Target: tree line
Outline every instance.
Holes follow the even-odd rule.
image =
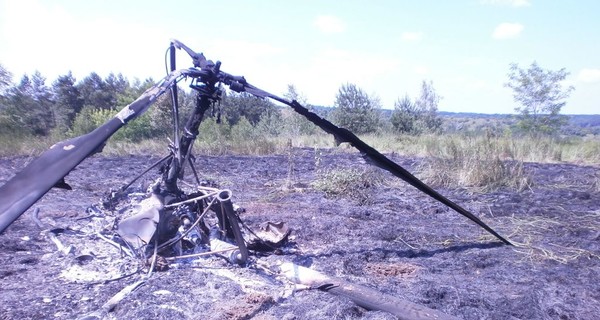
[[[136,99],[156,81],[150,78],[142,81],[136,79],[131,82],[123,75],[111,73],[104,78],[93,72],[78,82],[70,71],[49,84],[40,72],[22,76],[17,83],[12,83],[12,75],[0,63],[0,134],[16,136],[74,136],[87,133],[102,124],[122,108]],[[348,83],[341,85],[336,95],[333,111],[322,115],[339,125],[359,134],[364,134],[382,131],[416,135],[426,133],[435,133],[441,131],[442,121],[438,113],[438,105],[442,98],[435,90],[432,81],[423,80],[418,94],[412,99],[407,92],[396,100],[390,117],[384,117],[381,111],[382,106],[377,96],[368,94],[356,84]],[[505,85],[513,90],[515,100],[521,104],[515,110],[519,113],[516,129],[540,133],[552,133],[564,123],[564,117],[559,114],[573,87],[563,88],[561,84],[568,74],[564,69],[557,71],[544,70],[535,62],[526,70],[515,64],[510,64],[509,80]],[[269,101],[241,93],[226,92],[220,104],[216,105],[208,116],[229,126],[234,126],[241,122],[261,128],[263,132],[275,135],[282,134],[297,135],[314,133],[316,128],[306,120],[289,110],[279,108]],[[140,140],[170,133],[171,119],[170,95],[163,95],[152,109],[115,135],[117,139]],[[182,117],[192,110],[195,99],[193,92],[183,90],[179,96]],[[289,85],[285,97],[307,105],[306,99],[293,85]]]

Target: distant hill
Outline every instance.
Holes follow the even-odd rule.
[[[448,132],[467,131],[476,131],[489,130],[501,132],[512,125],[516,124],[516,115],[512,114],[490,114],[466,112],[454,112],[440,111],[439,114],[442,118],[444,122],[443,129]],[[562,133],[570,135],[576,135],[583,136],[589,134],[600,135],[600,114],[594,115],[566,115],[569,120],[568,124],[562,128]],[[335,108],[323,106],[312,106],[313,110],[320,115],[325,117]],[[382,109],[382,115],[387,118],[391,116],[393,110],[387,109]]]
[[[443,117],[450,117],[471,118],[485,118],[483,119],[490,118],[498,119],[501,118],[501,119],[510,118],[514,116],[515,115],[509,114],[485,114],[481,113],[463,112],[455,112],[439,111],[438,114]]]
[[[503,119],[515,117],[517,115],[511,114],[488,114],[465,112],[455,112],[439,111],[439,115],[443,117],[451,117],[474,118],[488,118]],[[600,126],[600,114],[593,115],[567,115],[572,123],[581,126]],[[387,111],[391,113],[391,109]]]
[[[444,120],[444,128],[450,131],[456,130],[460,130],[465,127],[476,131],[480,129],[503,129],[516,123],[516,115],[512,114],[486,114],[462,112],[448,112],[442,111],[438,113]],[[562,129],[562,134],[573,135],[578,135],[583,136],[589,134],[600,135],[600,114],[595,115],[566,115],[568,118],[568,123]]]
[[[570,122],[581,127],[596,127],[600,126],[600,115],[568,115],[570,119]]]

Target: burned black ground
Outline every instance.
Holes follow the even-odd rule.
[[[251,259],[260,262],[290,261],[465,319],[595,319],[600,312],[600,197],[597,168],[564,164],[526,164],[525,169],[533,181],[531,188],[521,192],[502,190],[489,193],[473,193],[463,189],[440,189],[443,194],[480,216],[488,224],[518,245],[513,247],[503,245],[473,223],[385,173],[376,171],[370,173],[385,182],[337,197],[327,196],[312,185],[320,173],[337,168],[367,168],[358,154],[324,149],[317,160],[313,149],[294,149],[292,155],[197,157],[196,164],[202,175],[233,191],[233,201],[247,209],[242,218],[251,228],[267,221],[284,221],[293,229],[292,240],[284,254]],[[0,274],[1,284],[0,319],[74,319],[98,310],[110,297],[135,280],[131,277],[102,284],[72,280],[63,272],[79,262],[76,257],[93,250],[97,239],[86,233],[59,234],[60,239],[75,246],[73,254],[62,256],[43,230],[30,219],[34,207],[40,208],[39,216],[44,225],[81,230],[91,222],[85,208],[98,202],[110,188],[120,187],[158,158],[136,156],[115,158],[95,156],[81,163],[66,179],[74,191],[52,190],[0,236]],[[158,273],[104,317],[112,319],[392,319],[392,315],[362,309],[349,301],[317,290],[293,291],[289,284],[257,267],[240,268],[212,257],[199,264],[182,266]],[[0,184],[4,182],[31,159],[24,157],[0,158]],[[109,261],[97,251],[93,259],[125,273],[136,266],[117,259]],[[392,156],[395,161],[414,172],[416,160]],[[108,271],[100,269],[108,279],[114,277]]]

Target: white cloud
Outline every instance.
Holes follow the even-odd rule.
[[[417,41],[422,39],[423,35],[423,33],[421,32],[403,32],[401,36],[401,39],[405,41]]]
[[[340,33],[345,31],[345,26],[344,22],[340,19],[334,16],[328,15],[321,15],[316,18],[313,24],[322,32],[328,34]]]
[[[494,30],[492,36],[495,39],[510,39],[518,37],[524,29],[524,25],[517,23],[500,23]]]
[[[528,0],[483,0],[479,3],[486,5],[498,5],[503,6],[522,7],[526,7],[531,6],[531,2]]]
[[[597,69],[585,68],[581,70],[580,70],[576,79],[580,82],[589,83],[593,83],[600,82],[600,69]]]

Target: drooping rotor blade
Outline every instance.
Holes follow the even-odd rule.
[[[128,122],[144,113],[154,101],[183,76],[187,74],[187,69],[172,72],[145,92],[136,100],[124,108],[116,115],[101,126],[87,134],[60,142],[51,147],[8,181],[0,189],[0,234],[13,222],[53,187],[61,183],[66,175],[87,157],[101,150],[107,139]]]
[[[347,129],[338,127],[332,123],[307,109],[294,100],[289,101],[248,84],[245,85],[247,92],[264,98],[270,98],[292,107],[295,111],[326,132],[333,135],[338,142],[345,142],[349,143],[361,152],[366,161],[391,173],[395,176],[403,180],[431,197],[447,206],[476,223],[484,229],[506,244],[512,245],[509,241],[504,238],[473,214],[447,198],[423,182],[408,171],[367,144]]]

